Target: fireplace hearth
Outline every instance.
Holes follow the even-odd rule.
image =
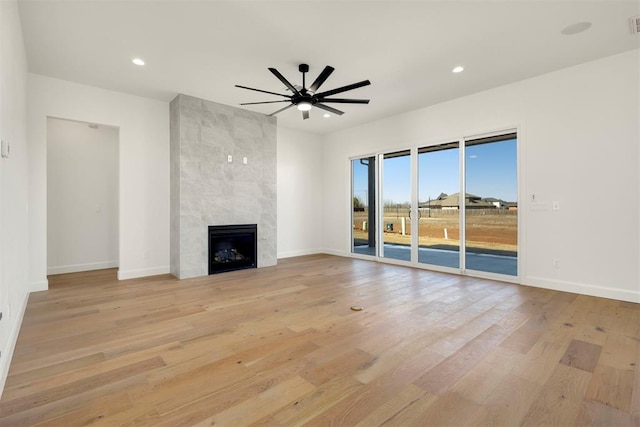
[[[209,257],[209,274],[214,274],[231,271],[257,267],[257,224],[243,224],[241,225],[221,225],[208,227]]]

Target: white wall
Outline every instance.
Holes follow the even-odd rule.
[[[383,151],[436,143],[501,129],[520,127],[520,214],[524,224],[520,256],[525,260],[521,273],[522,283],[543,287],[631,301],[640,302],[639,270],[639,152],[640,131],[638,125],[639,103],[640,50],[636,50],[584,64],[336,133],[324,138],[324,164],[323,223],[333,225],[323,229],[323,248],[327,253],[349,254],[349,157]],[[561,211],[529,211],[526,201],[534,193],[538,201],[560,201]],[[552,268],[553,258],[560,259],[560,268]]]
[[[47,125],[47,251],[48,274],[56,274],[118,267],[118,128],[60,119],[48,118]]]
[[[0,1],[0,138],[10,144],[10,158],[0,158],[0,311],[3,315],[0,324],[0,396],[3,389],[28,296],[29,287],[28,282],[28,163],[26,129],[26,93],[27,63],[16,1]]]
[[[47,252],[47,213],[46,204],[47,172],[46,168],[47,152],[46,138],[47,116],[115,126],[120,129],[119,172],[119,279],[169,273],[169,103],[162,102],[78,84],[30,73],[28,77],[28,129],[30,174],[29,181],[30,279],[32,290],[46,289]]]
[[[283,258],[322,252],[322,159],[322,150],[321,137],[317,135],[279,127],[277,137],[277,237],[278,258]]]

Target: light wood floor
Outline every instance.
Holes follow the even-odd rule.
[[[277,267],[241,271],[181,281],[165,276],[117,282],[114,270],[50,276],[50,290],[30,297],[0,409],[0,425],[142,425],[165,426],[198,425],[243,425],[426,426],[496,425],[613,426],[640,425],[640,305],[344,258],[319,255],[282,260]],[[349,310],[352,305],[364,306],[363,312]]]

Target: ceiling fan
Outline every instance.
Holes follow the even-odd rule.
[[[369,99],[361,99],[327,98],[331,96],[365,86],[370,85],[370,81],[366,80],[323,92],[318,93],[318,90],[335,69],[327,65],[308,89],[306,86],[305,74],[310,70],[308,64],[300,64],[298,68],[302,75],[302,86],[295,86],[288,81],[279,71],[274,68],[268,68],[270,72],[276,76],[286,87],[293,95],[282,94],[254,88],[238,85],[234,85],[236,87],[255,91],[284,97],[288,99],[273,101],[242,103],[239,105],[250,105],[289,102],[290,104],[270,114],[272,116],[294,106],[303,113],[303,119],[309,119],[309,112],[314,106],[321,109],[337,115],[341,115],[345,113],[325,104],[330,103],[355,104],[369,104]]]

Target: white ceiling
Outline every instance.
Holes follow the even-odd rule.
[[[30,72],[166,101],[182,93],[234,106],[244,102],[276,100],[275,96],[234,88],[234,83],[281,93],[285,88],[266,68],[275,67],[294,84],[301,84],[298,63],[309,63],[308,83],[328,64],[336,69],[322,87],[323,91],[369,78],[373,85],[339,95],[346,98],[371,98],[370,105],[333,105],[346,113],[341,117],[324,118],[319,110],[311,110],[311,119],[303,121],[300,112],[292,108],[278,115],[279,124],[287,127],[322,134],[459,97],[595,59],[640,47],[640,35],[630,35],[629,17],[640,15],[640,1],[469,1],[336,1],[314,0],[282,1],[93,1],[18,0]],[[560,34],[563,27],[583,21],[594,23],[590,30],[570,37]],[[281,107],[280,103],[249,108],[267,114]],[[147,65],[138,68],[129,61],[136,56],[144,59]],[[450,73],[456,64],[466,67],[462,74]]]

